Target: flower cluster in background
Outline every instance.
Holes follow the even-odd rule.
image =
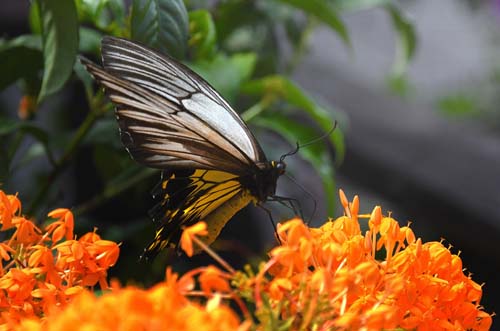
[[[375,207],[371,215],[358,215],[359,201],[356,196],[350,204],[341,190],[341,200],[346,215],[330,221],[319,228],[309,228],[299,219],[291,220],[278,227],[278,234],[282,244],[271,250],[269,259],[260,269],[256,276],[242,277],[240,283],[247,294],[253,292],[251,296],[257,307],[256,314],[266,330],[280,329],[295,330],[389,330],[398,328],[408,330],[489,330],[492,317],[481,309],[480,302],[483,289],[468,276],[464,275],[460,257],[453,254],[439,242],[422,243],[408,226],[401,227],[392,217],[384,217],[380,207]],[[362,217],[368,219],[368,229],[363,235],[358,220]]]
[[[86,288],[91,288],[99,283],[101,289],[108,289],[107,271],[118,260],[119,246],[111,241],[103,240],[93,231],[76,240],[73,233],[74,221],[71,211],[64,209],[56,209],[47,215],[52,219],[43,229],[21,214],[21,201],[14,195],[8,195],[0,190],[0,215],[1,231],[5,239],[0,244],[0,256],[2,260],[0,272],[0,330],[16,329],[20,321],[27,319],[40,319],[63,307]]]
[[[96,297],[88,291],[84,291],[69,305],[65,309],[56,311],[48,316],[43,322],[35,320],[25,320],[20,327],[25,331],[94,330],[190,330],[223,331],[242,331],[248,329],[249,323],[241,324],[236,313],[227,306],[220,303],[221,297],[216,295],[205,304],[200,304],[188,298],[188,294],[194,287],[194,280],[189,274],[179,278],[168,271],[166,280],[147,290],[140,289],[130,286],[123,288],[113,283],[113,290],[100,297]]]
[[[115,284],[100,296],[95,296],[89,288],[99,282],[102,288],[107,288],[106,271],[118,258],[118,246],[111,242],[100,240],[94,232],[76,240],[72,239],[72,214],[66,209],[55,210],[48,215],[56,219],[43,232],[20,216],[20,203],[15,196],[7,196],[0,191],[0,209],[2,225],[15,229],[11,239],[3,243],[1,252],[4,263],[0,285],[2,292],[1,321],[3,329],[11,329],[16,325],[25,330],[153,330],[167,328],[171,330],[374,330],[468,330],[485,331],[490,329],[493,318],[480,307],[482,288],[464,273],[460,257],[453,254],[439,242],[423,243],[408,226],[401,227],[392,217],[383,215],[380,207],[375,207],[370,215],[360,215],[358,197],[349,203],[342,191],[340,198],[346,214],[317,228],[310,228],[299,219],[293,219],[278,226],[279,245],[270,251],[267,259],[256,269],[248,267],[243,271],[235,271],[199,239],[206,234],[206,225],[202,222],[184,230],[181,245],[191,255],[194,245],[200,246],[221,264],[221,269],[212,265],[191,270],[179,276],[167,268],[166,280],[147,290]],[[367,231],[361,231],[360,219],[367,219]]]

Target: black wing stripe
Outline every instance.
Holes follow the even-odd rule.
[[[123,61],[124,59],[115,55],[111,57],[117,61],[108,67],[112,72],[119,73],[125,78],[138,77],[136,78],[147,77],[147,79],[141,81],[155,80],[158,85],[169,86],[174,86],[171,82],[175,80],[175,86],[188,93],[195,92],[196,89],[186,81],[174,74],[170,74],[165,71],[161,72],[156,68],[152,68],[150,63],[133,59],[129,62]],[[131,71],[129,67],[133,65],[133,71]],[[169,79],[168,82],[165,78]]]
[[[196,190],[190,193],[182,204],[184,206],[192,206],[189,211],[189,218],[192,219],[202,220],[203,217],[205,217],[204,212],[215,204],[221,204],[229,199],[233,196],[242,191],[241,185],[237,184],[231,186],[225,187],[215,191],[209,191],[216,187],[221,185],[219,184],[215,184],[203,190]],[[224,192],[222,196],[220,192]]]
[[[145,250],[144,257],[153,257],[162,249],[168,246],[177,248],[183,228],[202,220],[213,221],[225,223],[228,219],[219,220],[219,217],[226,217],[224,212],[220,214],[219,210],[224,210],[225,204],[238,195],[243,195],[245,190],[234,174],[221,172],[222,171],[181,169],[164,171],[161,180],[152,192],[157,203],[149,213],[157,225],[155,238]],[[210,230],[219,232],[223,224],[219,224]],[[234,208],[229,213],[235,213],[235,206],[229,204],[227,208]],[[248,197],[241,206],[251,201]],[[214,232],[212,235],[210,242],[214,240]]]
[[[148,81],[151,73],[153,77],[158,75],[163,78],[159,80],[160,85],[166,84],[170,85],[182,83],[185,91],[202,91],[216,103],[225,108],[229,108],[234,113],[230,106],[207,84],[200,80],[192,79],[197,75],[188,68],[183,66],[184,71],[188,71],[191,75],[187,75],[173,65],[149,50],[132,43],[125,41],[128,45],[127,48],[119,46],[115,44],[111,44],[110,49],[105,51],[103,59],[108,57],[108,61],[104,61],[105,67],[118,74],[128,77],[128,75],[135,75],[142,77],[142,81]],[[136,66],[141,66],[143,69],[136,71]],[[146,59],[144,61],[138,60],[138,58]],[[137,47],[138,51],[131,50]],[[179,62],[175,64],[179,67]],[[239,121],[239,116],[235,118]],[[128,53],[132,55],[124,55]],[[171,75],[163,73],[166,72]]]
[[[176,120],[170,116],[169,117],[160,119],[154,114],[132,110],[118,110],[118,115],[123,115],[128,119],[132,119],[140,125],[128,125],[126,130],[143,136],[146,140],[150,134],[155,135],[151,128],[156,128],[156,133],[163,132],[163,144],[169,144],[176,138],[179,140],[183,138],[183,144],[190,146],[193,150],[193,144],[197,142],[204,142],[206,150],[214,154],[218,155],[222,162],[233,159],[233,162],[237,163],[239,167],[243,167],[247,165],[240,160],[245,158],[241,153],[225,140],[219,133],[204,125],[198,125],[197,119],[193,117],[192,119],[187,118],[182,122],[190,123],[191,127],[197,128],[198,132],[193,132],[193,130],[188,128],[184,125],[179,125],[178,116]],[[208,143],[206,137],[214,137],[217,145],[213,142]],[[166,133],[168,133],[168,138],[164,138]],[[191,116],[183,114],[183,116]]]
[[[145,72],[145,77],[148,78],[150,73],[156,76],[167,78],[169,82],[181,82],[185,90],[190,91],[194,91],[193,86],[199,90],[199,85],[195,83],[191,78],[182,71],[171,65],[171,64],[155,54],[144,48],[139,48],[138,52],[131,49],[112,44],[109,49],[105,48],[104,58],[105,60],[107,56],[109,61],[104,61],[105,68],[120,72],[123,74],[132,73],[132,74],[137,73],[134,69],[138,66],[143,68],[141,71]],[[134,48],[138,47],[134,44]],[[148,57],[144,55],[148,53]]]
[[[177,84],[172,84],[165,80],[165,78],[151,72],[141,69],[137,66],[134,67],[134,71],[131,73],[128,67],[130,64],[116,64],[112,66],[114,70],[123,68],[125,70],[119,70],[124,73],[120,76],[125,79],[147,88],[156,92],[160,89],[163,93],[168,95],[169,99],[173,96],[175,97],[173,101],[179,103],[178,99],[185,98],[196,91],[193,89],[187,89],[185,85],[180,84],[176,81]],[[147,80],[142,78],[147,76]]]
[[[154,92],[167,84],[176,84],[179,90],[190,91],[194,88],[203,95],[201,107],[196,115],[205,122],[207,126],[216,127],[219,131],[219,126],[222,121],[230,126],[232,130],[224,132],[224,138],[228,140],[246,156],[250,158],[246,163],[254,163],[265,162],[265,157],[260,147],[251,133],[240,118],[212,87],[187,67],[166,56],[162,56],[148,49],[130,41],[109,37],[103,39],[103,62],[106,69],[126,79],[131,76],[138,85]],[[161,84],[150,83],[149,74],[162,76]],[[194,111],[187,106],[185,101],[190,99],[185,98],[183,104],[190,112]],[[191,103],[199,104],[200,97]],[[137,63],[139,63],[140,70],[136,72]],[[170,75],[175,76],[174,80]]]
[[[220,191],[228,191],[223,194],[223,198],[221,198],[220,194],[210,193],[200,199],[193,204],[192,210],[196,213],[200,220],[204,217],[203,213],[207,208],[212,207],[214,203],[221,204],[235,195],[241,191],[241,186],[237,186],[236,188],[229,188],[231,189],[226,188]]]
[[[194,161],[190,166],[224,170],[239,173],[243,170],[248,170],[248,165],[241,160],[247,161],[244,157],[238,158],[234,156],[243,155],[217,132],[192,115],[181,111],[172,103],[158,96],[131,83],[111,75],[97,66],[83,60],[90,72],[108,89],[108,93],[112,101],[123,106],[118,106],[117,113],[122,131],[122,137],[125,136],[124,143],[136,160],[142,161],[155,167],[163,168],[171,166],[189,165],[189,162],[178,162],[179,160],[169,163],[173,159],[165,158],[154,158],[154,153],[141,150],[142,141],[148,141],[149,128],[154,127],[160,128],[165,131],[163,144],[167,147],[171,140],[170,132],[176,132],[177,137],[183,136],[183,143],[188,149],[193,143],[203,141],[205,149],[212,153],[194,154],[186,153],[181,156],[175,155],[176,159],[186,158]],[[219,162],[211,163],[207,161],[200,162],[208,154],[218,155],[218,158],[211,158]],[[134,128],[142,128],[142,132],[134,132]],[[175,118],[174,115],[176,111],[178,114]],[[133,125],[128,123],[135,123],[139,125]],[[216,145],[216,142],[224,146]],[[164,164],[159,160],[165,160]],[[127,143],[126,139],[131,140]]]
[[[192,134],[205,140],[207,139],[201,137],[219,137],[215,139],[209,143],[216,146],[219,152],[226,151],[225,157],[229,159],[235,159],[242,167],[248,161],[247,156],[219,133],[206,124],[196,125],[196,120],[203,122],[191,114],[184,112],[180,112],[177,119],[171,117],[169,112],[158,111],[158,107],[153,104],[147,105],[156,99],[158,103],[163,103],[162,111],[169,109],[172,113],[176,110],[173,104],[169,103],[164,99],[148,95],[150,99],[143,98],[142,96],[146,91],[139,93],[129,92],[128,82],[112,76],[101,70],[98,76],[103,84],[112,90],[110,97],[113,102],[131,107],[131,109],[122,110],[118,108],[118,114],[136,120],[143,120],[149,122],[145,126],[146,131],[149,126],[157,124],[158,116],[165,122],[163,130],[168,131],[170,126],[178,126],[179,121],[179,117],[186,116],[190,117],[183,122],[189,123],[191,127],[196,127],[198,130],[187,129],[186,125],[182,126],[189,131],[187,142],[191,141]],[[132,97],[141,101],[135,101],[129,97]],[[150,114],[149,121],[146,113]],[[113,92],[119,92],[120,94],[116,94]],[[126,128],[130,131],[130,127]],[[164,143],[168,143],[167,139]],[[243,159],[245,163],[241,163]],[[253,165],[247,163],[246,165]]]

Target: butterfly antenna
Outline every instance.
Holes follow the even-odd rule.
[[[314,204],[313,211],[309,220],[304,222],[308,225],[309,225],[317,210],[317,202],[312,193],[311,193],[304,187],[294,178],[290,175],[286,173],[285,172],[285,176],[291,180],[294,183],[305,193],[311,198]]]
[[[335,120],[333,125],[332,128],[320,136],[313,139],[303,144],[299,144],[299,142],[296,142],[296,148],[292,151],[285,154],[280,157],[280,161],[282,162],[287,157],[295,154],[302,148],[307,147],[318,142],[319,141],[323,140],[331,135],[334,130],[336,129],[338,122]]]
[[[292,151],[285,154],[280,157],[280,162],[283,162],[286,157],[296,154],[302,146],[297,142],[296,143],[296,148]]]
[[[335,120],[333,125],[331,129],[324,133],[320,136],[313,139],[308,142],[301,145],[298,147],[303,148],[309,146],[318,142],[319,141],[323,140],[328,137],[333,133],[337,126],[337,121]]]

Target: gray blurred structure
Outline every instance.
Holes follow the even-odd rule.
[[[436,98],[459,89],[470,87],[489,74],[492,50],[487,29],[488,13],[468,10],[464,2],[453,0],[425,0],[406,3],[406,10],[414,19],[419,40],[418,50],[409,70],[409,79],[415,88],[415,93],[407,100],[391,94],[385,84],[393,60],[395,35],[385,11],[370,10],[344,16],[352,41],[352,55],[334,34],[324,29],[318,30],[314,36],[310,53],[297,71],[295,78],[299,84],[334,108],[340,109],[347,115],[346,136],[347,152],[346,159],[340,170],[340,183],[349,195],[360,194],[363,212],[370,212],[374,204],[382,204],[385,210],[392,210],[394,217],[403,222],[411,219],[416,234],[428,241],[445,238],[464,259],[464,264],[479,283],[486,282],[484,302],[488,311],[500,311],[498,300],[500,289],[497,279],[500,272],[500,256],[498,246],[500,239],[500,134],[471,121],[455,121],[441,116],[435,109]]]

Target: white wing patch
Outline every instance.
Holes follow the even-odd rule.
[[[227,110],[204,94],[200,93],[196,93],[191,96],[191,98],[182,100],[183,106],[212,127],[216,128],[225,138],[236,143],[241,150],[254,160],[255,160],[257,156],[249,137],[241,126]]]

